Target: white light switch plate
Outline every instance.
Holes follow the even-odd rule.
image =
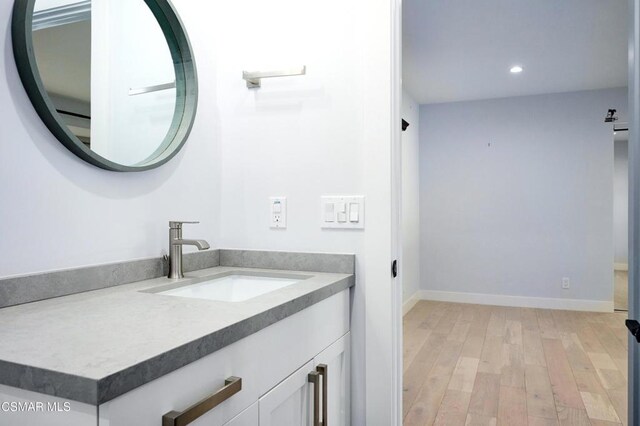
[[[365,196],[321,196],[320,214],[321,228],[342,229],[364,229],[365,209]]]
[[[270,216],[270,227],[276,229],[285,229],[287,221],[287,201],[286,197],[269,197],[270,204],[269,208]]]

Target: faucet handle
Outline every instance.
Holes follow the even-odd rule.
[[[173,229],[181,229],[183,224],[198,224],[201,222],[197,221],[170,221],[169,223],[169,227]]]

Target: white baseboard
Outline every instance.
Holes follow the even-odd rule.
[[[420,291],[416,291],[408,300],[403,303],[403,316],[407,314],[421,299]]]
[[[485,294],[457,292],[451,292],[427,290],[420,290],[415,296],[421,300],[428,300],[461,303],[502,306],[536,308],[579,311],[600,312],[613,312],[614,308],[613,301],[604,301],[577,299],[546,298]],[[405,306],[412,300],[410,299]]]
[[[626,263],[614,263],[614,270],[619,271],[628,271],[628,264]]]

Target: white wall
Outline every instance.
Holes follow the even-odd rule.
[[[624,265],[628,265],[628,213],[629,201],[628,146],[628,132],[618,132],[614,145],[614,205],[613,209],[614,221],[614,260],[616,264]]]
[[[365,386],[369,389],[373,386],[365,383],[365,294],[370,285],[382,291],[384,283],[389,285],[389,245],[377,236],[380,229],[390,228],[390,219],[381,219],[391,208],[385,188],[371,183],[371,179],[386,179],[390,189],[390,177],[378,163],[383,162],[390,168],[390,160],[384,149],[389,150],[389,132],[376,131],[374,137],[367,137],[367,114],[374,114],[381,126],[389,126],[390,101],[367,97],[381,95],[384,84],[377,79],[391,67],[371,58],[363,51],[369,46],[377,53],[381,51],[376,41],[362,35],[371,19],[362,12],[365,2],[279,0],[275,2],[244,0],[219,3],[219,11],[205,15],[195,12],[182,15],[187,23],[198,21],[209,28],[208,47],[196,57],[200,67],[203,60],[215,64],[216,74],[199,79],[212,85],[212,92],[204,95],[216,98],[216,115],[208,117],[221,145],[221,213],[219,245],[223,247],[301,251],[344,252],[357,254],[357,284],[354,290],[352,323],[353,357],[353,407],[354,425],[364,424]],[[321,229],[321,195],[364,195],[366,199],[365,230],[337,230]],[[263,80],[261,89],[249,90],[241,77],[241,70],[265,70],[307,65],[307,75]],[[275,230],[269,227],[269,196],[287,196],[287,228]],[[381,8],[388,14],[389,3],[381,0],[380,7],[368,4],[369,14]],[[387,256],[384,261],[369,260],[372,253],[378,251]],[[376,26],[372,31],[389,39],[383,28]],[[366,240],[373,240],[371,251],[365,252]],[[380,335],[382,330],[371,329],[367,334]],[[383,113],[369,113],[375,108],[383,109]],[[370,273],[374,268],[383,269],[383,273]],[[388,386],[378,392],[389,392]],[[380,156],[372,159],[370,152]]]
[[[422,288],[426,290],[551,298],[585,299],[600,301],[612,301],[613,222],[612,195],[613,165],[612,127],[602,122],[608,108],[618,108],[622,122],[626,120],[627,101],[625,89],[605,90],[422,106],[420,144],[421,189],[421,266]],[[571,278],[571,290],[561,290],[562,277]]]
[[[420,126],[419,105],[405,89],[403,93],[402,116],[410,125],[402,134],[402,236],[403,240],[402,259],[403,301],[407,302],[419,290],[420,282],[420,217],[419,210],[420,206],[419,173],[419,130]]]

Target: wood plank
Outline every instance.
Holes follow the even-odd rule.
[[[431,334],[431,330],[418,327],[409,330],[405,328],[403,339],[403,372],[406,372],[409,367],[428,338]]]
[[[461,342],[465,342],[471,325],[471,323],[462,321],[459,319],[454,326],[449,336],[448,335],[448,340],[451,340]]]
[[[505,315],[505,319],[508,321],[515,321],[520,322],[522,317],[522,308],[516,307],[504,307]]]
[[[588,353],[589,359],[590,357],[591,362],[596,369],[617,369],[617,367],[610,355],[606,353]]]
[[[607,395],[596,394],[588,392],[580,392],[589,418],[592,419],[601,420],[620,423],[620,421],[613,406],[612,405]]]
[[[602,383],[604,388],[608,390],[618,390],[627,389],[628,385],[627,381],[620,371],[616,369],[615,370],[605,369],[598,369],[597,373]]]
[[[607,353],[604,347],[598,338],[591,326],[584,326],[576,332],[584,349],[588,353]]]
[[[498,414],[498,423],[501,425],[527,425],[527,411],[525,390],[522,388],[518,388],[502,386],[500,390]]]
[[[468,413],[466,421],[465,426],[497,426],[497,417],[485,416],[480,414],[472,413]]]
[[[536,365],[546,367],[546,362],[542,345],[542,341],[538,330],[525,328],[523,332],[524,360],[526,365]]]
[[[529,416],[528,419],[528,426],[557,426],[558,422],[557,417],[552,419],[544,418],[533,417]]]
[[[424,344],[412,363],[403,375],[403,413],[405,417],[416,399],[423,385],[426,381],[430,371],[441,352],[446,339],[446,335],[436,333],[432,333]]]
[[[428,315],[427,314],[421,322],[420,321],[419,327],[432,330],[432,331],[439,322],[446,312],[448,305],[443,303],[434,304]]]
[[[622,389],[618,390],[608,390],[607,393],[612,404],[617,413],[618,417],[625,426],[628,424],[628,396],[627,389]]]
[[[478,373],[475,382],[469,407],[469,413],[480,414],[489,417],[497,417],[500,389],[500,375],[491,373]]]
[[[504,337],[506,330],[506,322],[505,311],[495,306],[492,310],[487,329],[487,336],[495,336]]]
[[[501,370],[501,386],[524,388],[525,382],[525,370],[523,350],[521,345],[513,344],[503,344],[503,356],[504,364]]]
[[[405,425],[418,425],[431,424],[435,419],[448,386],[449,381],[454,370],[460,353],[462,348],[462,343],[453,341],[445,341],[442,346],[442,350],[429,373],[425,382],[410,408],[409,409],[405,418]]]
[[[520,321],[506,320],[505,343],[511,344],[522,345],[523,343],[523,336],[522,325]]]
[[[441,404],[433,425],[442,426],[446,426],[465,425],[468,408],[471,396],[471,392],[466,392],[448,389]]]
[[[442,333],[447,335],[451,334],[453,328],[461,314],[461,307],[458,305],[454,305],[447,309],[444,314],[433,328],[434,332]]]
[[[567,407],[558,406],[558,414],[559,424],[563,426],[591,426],[586,410]]]
[[[543,344],[547,365],[549,375],[555,400],[557,406],[561,406],[579,409],[585,409],[579,392],[568,360],[560,340],[552,339],[543,339]]]
[[[556,407],[548,372],[545,367],[531,365],[526,367],[525,374],[526,386],[527,406],[528,416],[537,417],[551,419],[557,419]]]
[[[485,333],[482,333],[482,335],[473,335],[469,334],[464,344],[462,351],[462,356],[466,357],[475,358],[481,358],[482,349],[484,344],[485,337]]]
[[[590,418],[591,426],[621,426],[621,423],[617,423],[599,420],[591,419]]]
[[[486,335],[478,369],[479,372],[496,374],[501,374],[504,363],[503,338],[502,336],[492,336]]]
[[[591,325],[596,335],[604,347],[606,351],[612,358],[625,359],[627,356],[628,351],[620,342],[615,335],[611,333],[610,328],[606,324],[600,323],[593,323]]]
[[[612,358],[618,369],[627,381],[628,381],[628,357],[623,357],[625,358]]]
[[[533,308],[522,308],[521,313],[521,319],[523,330],[535,331],[539,332],[539,328],[536,310]]]
[[[555,324],[553,317],[552,310],[538,309],[537,308],[536,313],[538,317],[538,323],[540,331],[541,337],[549,339],[555,339],[559,338],[558,330],[556,329]]]
[[[606,395],[607,394],[606,390],[603,386],[597,374],[598,373],[590,372],[578,371],[580,372],[574,372],[574,377],[576,381],[579,391],[583,392],[587,392]]]
[[[573,333],[561,332],[560,335],[563,346],[571,367],[574,372],[579,371],[585,371],[590,372],[594,371],[594,367],[591,362],[580,341],[577,333]]]
[[[449,390],[455,390],[472,393],[479,363],[479,358],[460,357],[457,364],[450,381],[448,387]]]

